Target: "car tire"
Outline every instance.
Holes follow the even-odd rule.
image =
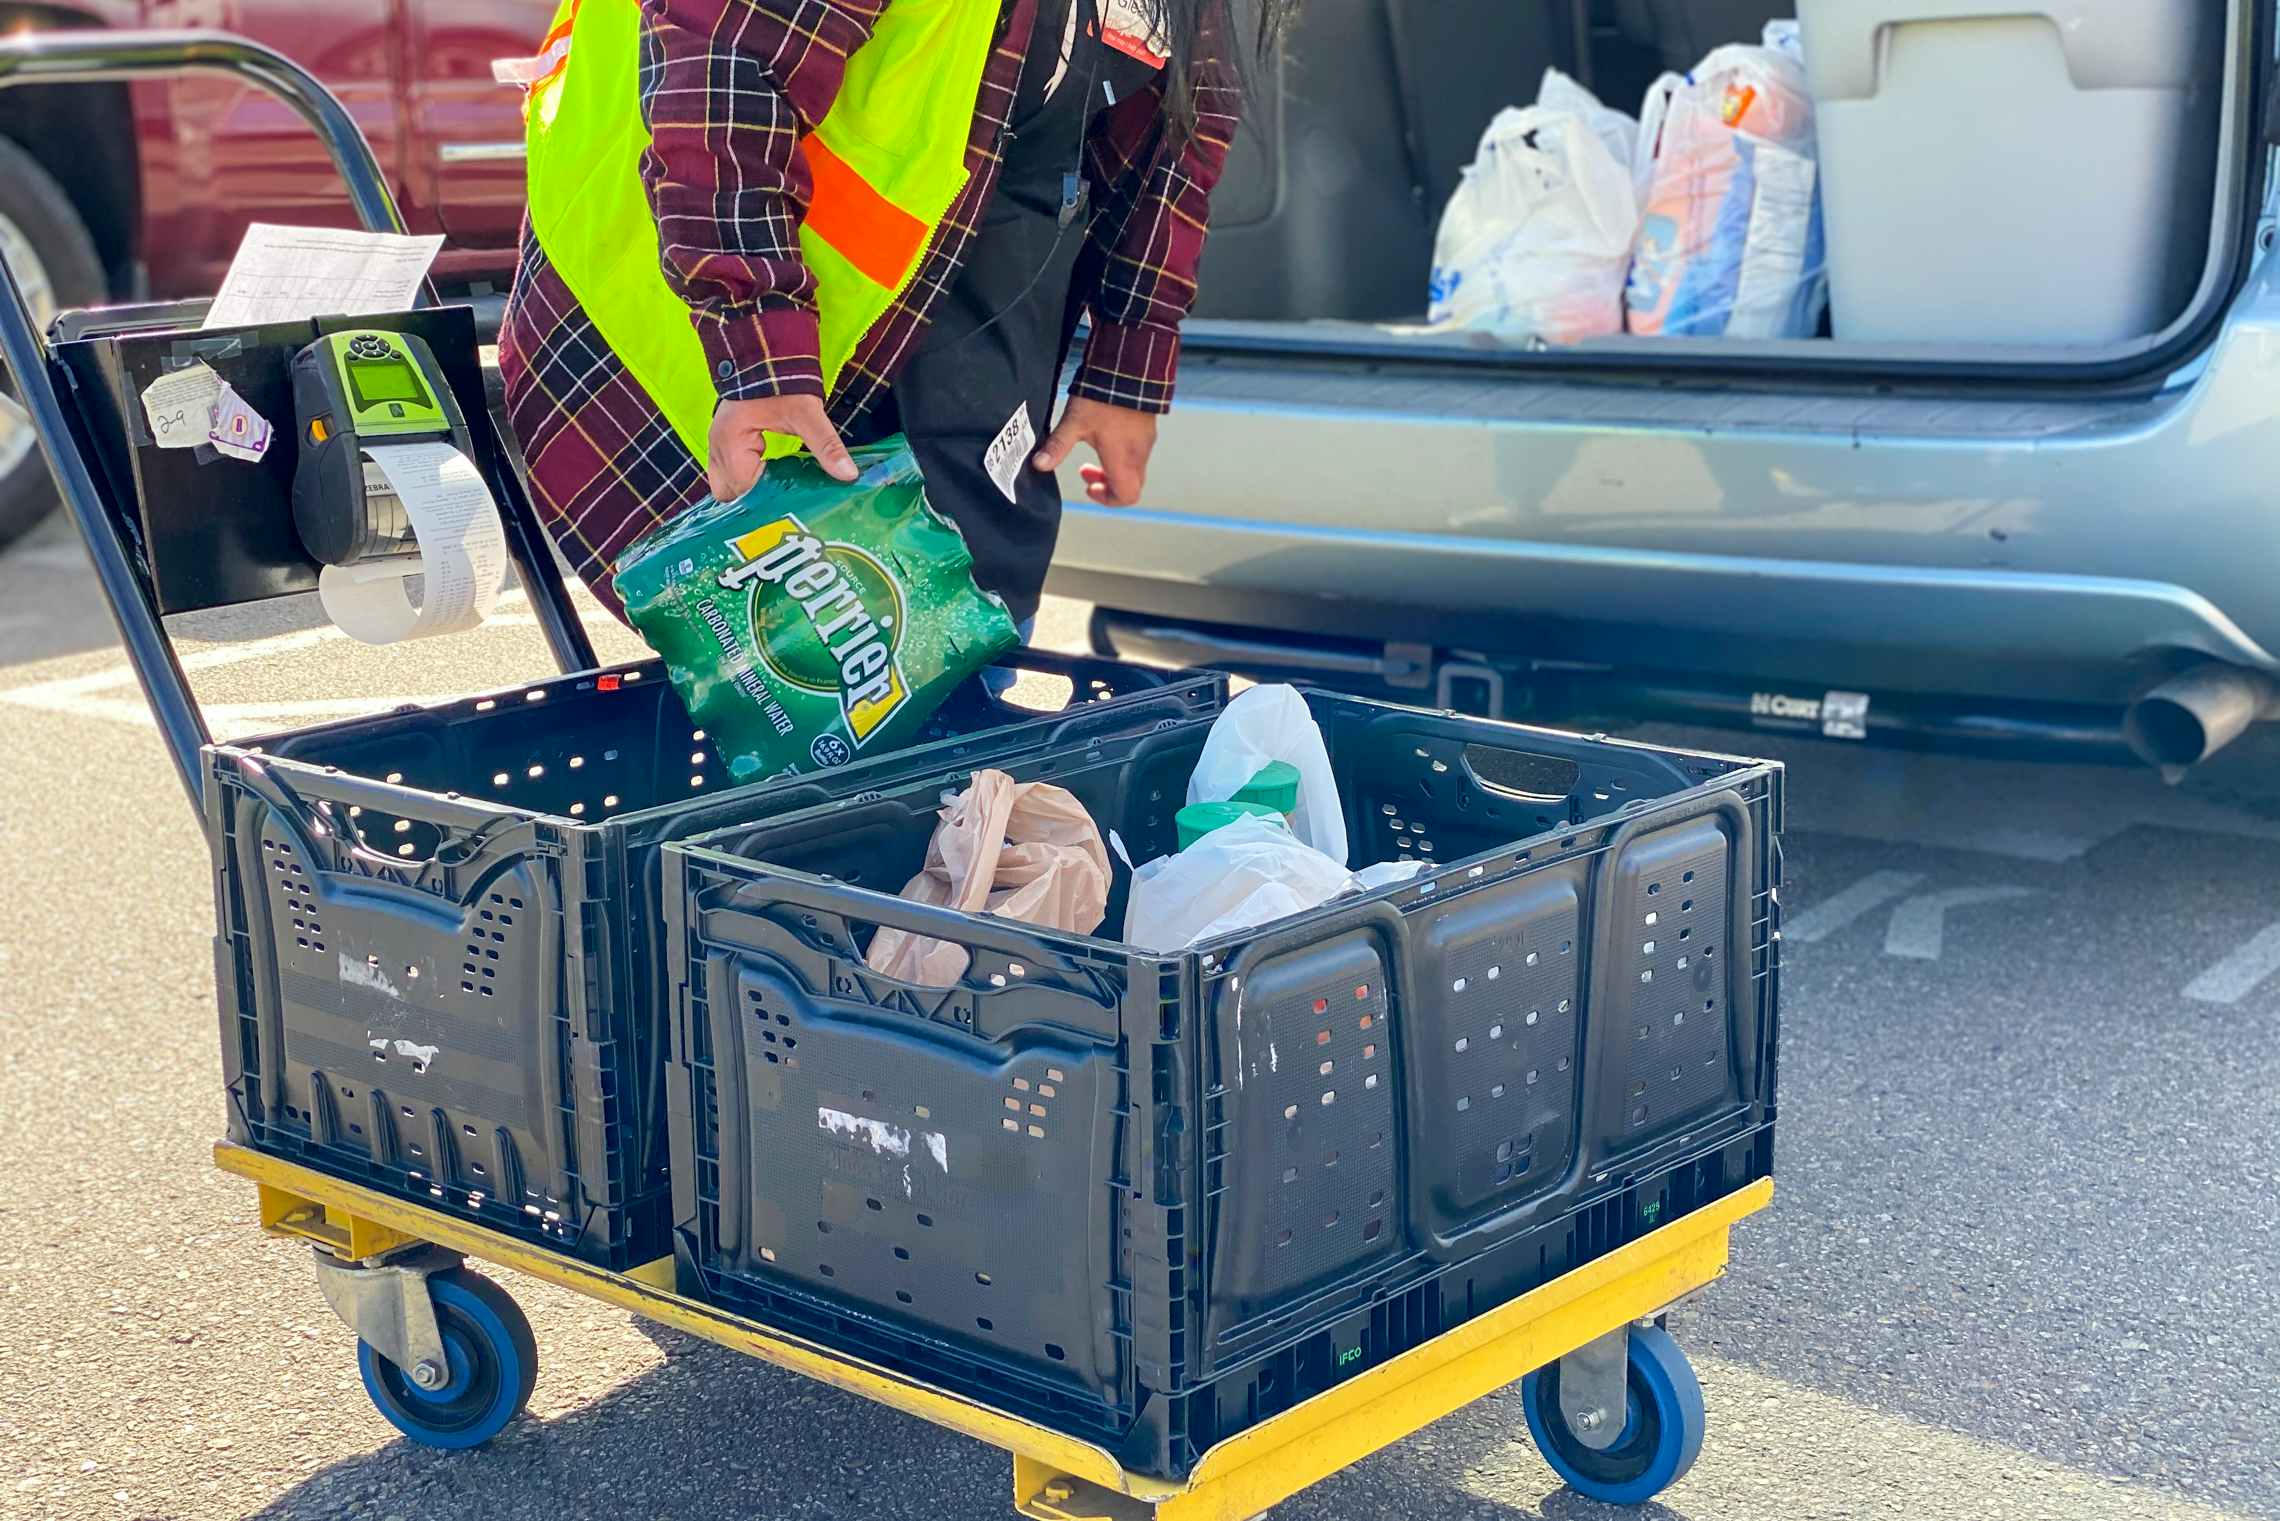
[[[59,309],[100,303],[107,296],[108,283],[103,262],[89,230],[63,189],[32,156],[7,139],[0,139],[0,254],[18,274],[18,281],[43,328]],[[59,501],[47,466],[22,410],[0,392],[0,530],[0,547],[14,540],[43,520]]]

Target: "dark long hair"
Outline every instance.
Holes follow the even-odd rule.
[[[1247,38],[1236,37],[1235,0],[1143,0],[1157,38],[1169,48],[1166,106],[1174,136],[1183,138],[1195,131],[1198,86],[1246,90],[1254,64],[1269,60],[1301,8],[1302,0],[1244,0],[1242,8],[1257,11],[1256,31]]]

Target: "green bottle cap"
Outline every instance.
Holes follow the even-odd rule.
[[[1176,816],[1179,850],[1184,851],[1208,834],[1246,817],[1280,818],[1278,811],[1262,804],[1234,801],[1200,803],[1181,808]]]
[[[1276,761],[1261,769],[1234,796],[1234,801],[1260,804],[1287,816],[1297,808],[1300,774],[1296,767],[1286,762]]]

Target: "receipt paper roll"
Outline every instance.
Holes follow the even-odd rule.
[[[342,567],[323,566],[319,581],[320,602],[333,622],[351,637],[367,644],[388,644],[475,628],[491,612],[501,587],[507,562],[504,532],[496,506],[477,467],[448,442],[369,446],[363,455],[399,501],[416,538],[419,552]],[[410,580],[421,578],[421,595],[414,601]],[[367,468],[368,492],[380,486]]]

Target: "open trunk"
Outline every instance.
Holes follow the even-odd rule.
[[[1257,69],[1250,112],[1218,191],[1190,349],[1404,366],[1509,368],[1535,379],[1718,379],[1789,389],[2142,386],[2168,375],[2207,341],[2248,266],[2264,172],[2256,61],[2269,51],[2270,0],[2116,0],[2051,8],[1985,0],[1346,0],[1308,7],[1279,56]],[[1503,107],[1529,105],[1547,66],[1573,75],[1613,108],[1635,114],[1657,75],[1691,69],[1715,46],[1758,42],[1767,22],[1799,13],[1818,125],[1832,305],[1814,336],[1776,339],[1615,335],[1556,345],[1525,333],[1424,327],[1437,228],[1488,123]],[[1957,318],[1949,300],[1998,311],[2011,288],[2049,304],[2054,279],[2092,298],[2126,286],[2126,309],[1989,338]],[[2020,216],[2023,203],[2057,233],[2037,249],[1989,233],[1989,217]],[[1938,340],[1904,342],[1912,279]],[[1926,271],[1944,248],[1948,276]]]

